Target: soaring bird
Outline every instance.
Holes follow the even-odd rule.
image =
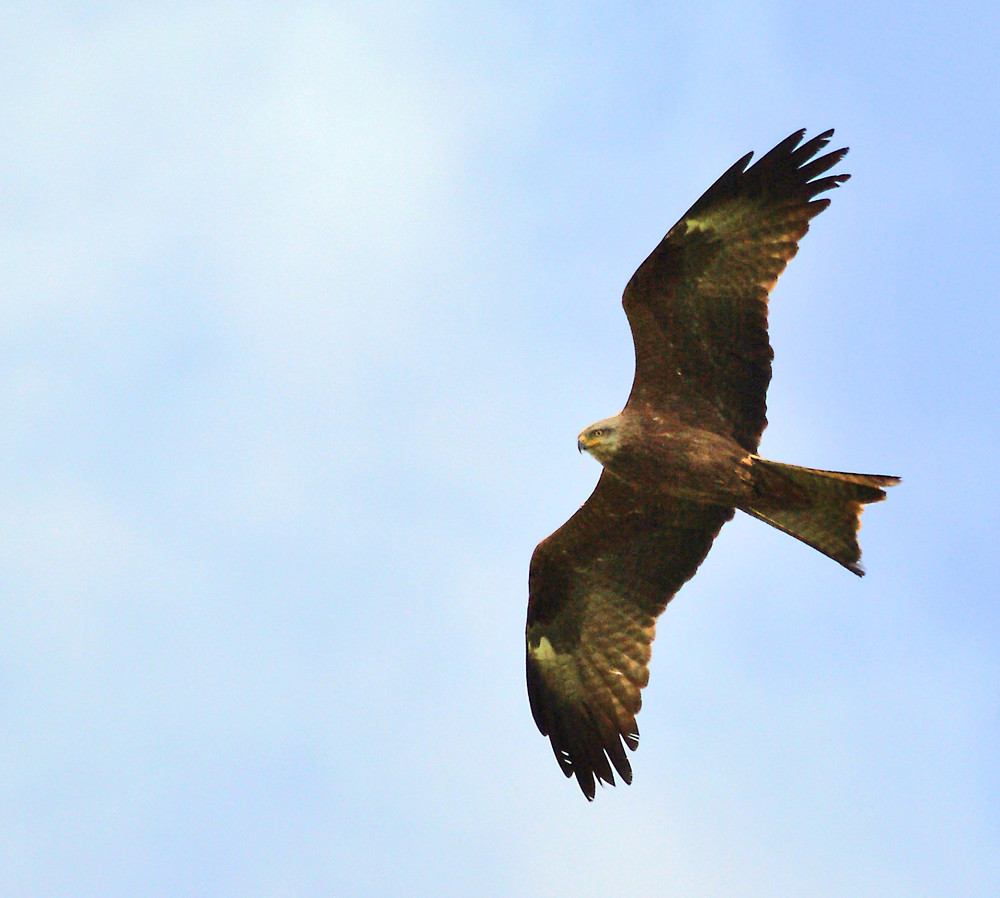
[[[566,776],[574,776],[588,800],[595,797],[595,781],[614,785],[613,768],[627,784],[633,776],[624,748],[638,746],[636,718],[647,681],[656,620],[680,587],[694,575],[720,530],[738,509],[799,539],[860,576],[858,533],[863,505],[885,499],[884,488],[900,482],[898,477],[825,471],[769,461],[756,454],[766,422],[766,397],[773,355],[767,332],[768,295],[814,219],[831,201],[815,198],[849,179],[847,174],[825,174],[846,156],[847,148],[816,156],[828,144],[832,129],[804,142],[804,129],[788,137],[750,166],[751,152],[731,166],[678,221],[633,275],[624,291],[623,304],[632,332],[636,359],[633,386],[623,412],[583,429],[577,444],[604,466],[598,484],[586,503],[561,527],[537,546],[530,562],[526,644],[527,687],[533,717]]]

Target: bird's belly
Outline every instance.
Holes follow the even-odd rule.
[[[612,471],[639,489],[705,504],[736,506],[752,491],[752,456],[731,438],[703,430],[685,429],[650,434],[648,438],[621,455]]]

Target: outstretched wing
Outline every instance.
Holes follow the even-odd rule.
[[[848,179],[846,174],[819,177],[845,157],[846,148],[812,159],[828,143],[832,129],[802,144],[804,129],[791,135],[747,169],[752,153],[746,155],[721,176],[688,211],[637,270],[624,291],[623,304],[632,330],[636,356],[635,378],[629,402],[676,410],[713,429],[731,434],[747,451],[756,451],[766,420],[766,392],[770,379],[773,354],[767,335],[767,297],[808,229],[809,221],[829,205],[830,200],[813,198]]]
[[[646,498],[615,477],[603,472],[595,491],[574,516],[536,548],[531,561],[526,635],[528,692],[533,715],[540,732],[550,738],[555,756],[566,776],[574,775],[588,799],[595,798],[595,779],[614,784],[611,764],[626,783],[631,782],[631,770],[622,742],[634,751],[639,741],[635,718],[641,706],[640,690],[648,683],[648,666],[656,619],[674,594],[695,573],[723,524],[733,516],[733,509],[700,506],[682,500]]]

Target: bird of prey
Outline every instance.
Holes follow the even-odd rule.
[[[847,174],[825,174],[845,157],[847,148],[816,156],[828,144],[832,129],[804,142],[805,130],[794,133],[749,167],[751,152],[730,167],[679,220],[635,273],[624,290],[623,305],[632,331],[636,359],[633,386],[623,412],[582,430],[577,447],[598,459],[604,468],[593,494],[565,524],[538,545],[531,558],[526,636],[527,685],[533,718],[567,777],[574,776],[587,799],[595,798],[595,780],[614,785],[613,768],[627,784],[633,775],[623,745],[634,751],[639,741],[635,717],[646,685],[657,616],[703,561],[720,529],[739,509],[806,543],[860,576],[858,536],[862,506],[885,499],[884,488],[900,482],[897,477],[816,470],[765,460],[756,453],[766,423],[765,402],[773,355],[767,332],[768,296],[811,222],[831,201],[815,197],[849,179]]]

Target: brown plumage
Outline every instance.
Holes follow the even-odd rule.
[[[637,371],[625,410],[584,430],[577,443],[605,467],[594,493],[572,518],[536,548],[531,561],[526,635],[528,692],[533,716],[566,776],[575,776],[588,800],[595,796],[595,781],[614,784],[614,771],[631,783],[631,768],[622,743],[633,751],[639,742],[635,719],[646,682],[656,619],[676,592],[695,573],[724,523],[739,509],[799,539],[861,576],[857,535],[863,505],[885,499],[883,488],[899,482],[895,477],[823,471],[772,462],[758,457],[773,355],[767,336],[767,297],[810,223],[831,201],[814,197],[847,181],[848,174],[824,175],[848,153],[845,148],[814,158],[828,143],[832,130],[802,143],[804,131],[796,132],[748,168],[752,153],[739,160],[693,205],[633,275],[622,298],[635,345]]]

